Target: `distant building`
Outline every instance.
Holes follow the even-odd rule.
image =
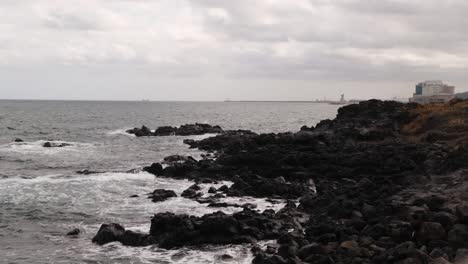
[[[453,99],[454,95],[455,87],[444,84],[442,81],[426,81],[416,85],[416,89],[414,94],[412,98],[410,98],[410,102],[414,102],[423,104],[430,103],[442,103],[447,102]]]

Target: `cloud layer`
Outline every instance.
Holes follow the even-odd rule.
[[[92,87],[104,92],[96,98],[86,92],[78,98],[102,99],[116,88],[116,99],[129,98],[132,92],[141,93],[155,99],[222,99],[226,97],[262,99],[268,91],[270,99],[282,99],[284,95],[280,90],[286,88],[297,92],[296,97],[330,95],[343,91],[362,97],[370,96],[401,96],[411,92],[411,84],[422,79],[443,79],[458,86],[463,90],[468,81],[466,74],[468,67],[468,2],[461,0],[415,0],[411,1],[395,0],[243,0],[237,1],[205,0],[2,0],[0,6],[0,81],[7,97],[30,98],[39,92],[26,86],[40,86],[44,96],[68,94],[67,87]],[[185,96],[174,94],[159,96],[163,90],[161,86],[182,89]],[[123,78],[122,74],[135,82],[114,81]],[[324,86],[334,88],[327,91]]]

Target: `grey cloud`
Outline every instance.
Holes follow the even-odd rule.
[[[222,79],[240,82],[257,79],[268,80],[272,83],[282,80],[306,80],[312,82],[348,81],[358,83],[373,82],[389,87],[388,82],[415,82],[421,79],[447,79],[459,84],[468,84],[465,72],[468,68],[468,3],[463,0],[440,1],[432,0],[298,0],[292,1],[270,0],[162,0],[158,1],[142,0],[95,0],[83,1],[21,0],[15,1],[8,0],[0,2],[0,31],[0,67],[22,67],[53,68],[59,72],[62,65],[73,68],[87,67],[91,70],[99,69],[100,73],[117,69],[123,73],[127,67],[130,80],[140,77],[134,69],[148,73],[146,86],[151,87],[151,80],[168,79]]]

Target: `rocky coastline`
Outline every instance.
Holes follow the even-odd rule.
[[[162,213],[153,216],[149,233],[144,234],[131,231],[115,223],[103,224],[92,241],[101,245],[115,241],[130,246],[145,246],[154,244],[166,249],[209,244],[244,244],[252,248],[255,264],[314,263],[468,263],[468,253],[468,101],[457,100],[444,105],[427,105],[407,104],[390,101],[371,100],[340,108],[335,120],[323,120],[314,127],[303,127],[296,133],[260,134],[245,130],[223,131],[220,127],[200,124],[182,126],[178,128],[159,127],[154,133],[145,127],[127,132],[140,136],[219,134],[199,141],[184,140],[189,146],[209,152],[212,158],[197,160],[183,156],[170,156],[161,163],[152,164],[143,170],[161,177],[193,180],[197,183],[209,183],[229,180],[233,185],[209,189],[212,196],[203,199],[196,183],[184,192],[183,196],[214,207],[231,206],[220,202],[216,198],[228,196],[238,197],[247,196],[285,200],[286,206],[277,212],[270,210],[257,212],[254,205],[244,205],[242,211],[231,215],[219,212],[200,217]],[[175,193],[165,190],[156,190],[148,197],[155,202],[174,197]],[[266,249],[256,246],[257,241],[275,239],[277,244]]]

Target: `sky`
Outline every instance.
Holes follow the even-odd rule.
[[[9,99],[134,100],[182,100],[186,101],[239,100],[297,100],[338,99],[342,92],[347,99],[410,97],[417,82],[428,80],[441,80],[456,87],[457,92],[468,91],[468,0],[199,0],[0,0],[0,98]]]

